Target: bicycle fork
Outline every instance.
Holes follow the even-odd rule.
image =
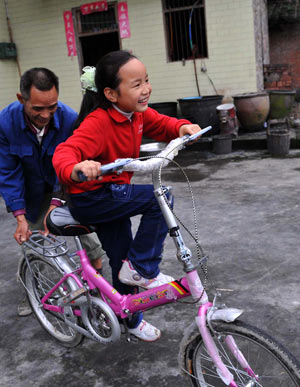
[[[207,351],[214,363],[219,376],[225,384],[231,387],[237,387],[233,376],[224,363],[221,358],[218,350],[207,324],[214,320],[221,320],[227,322],[233,322],[244,311],[233,308],[219,309],[212,313],[211,316],[208,316],[208,311],[212,304],[208,302],[199,307],[198,315],[196,318],[196,322],[198,327]],[[224,341],[226,345],[234,357],[249,376],[258,381],[258,377],[252,369],[236,343],[234,339],[231,335],[227,335]],[[244,387],[252,386],[252,381]]]

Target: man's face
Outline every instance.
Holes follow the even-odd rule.
[[[54,114],[57,108],[58,98],[58,93],[54,85],[49,91],[43,91],[39,90],[34,86],[32,86],[30,92],[30,98],[26,101],[21,94],[17,94],[17,97],[20,103],[24,104],[24,110],[33,125],[40,129],[47,125],[50,121]]]

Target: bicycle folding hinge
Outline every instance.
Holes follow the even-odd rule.
[[[85,287],[81,287],[81,288],[75,290],[59,299],[57,303],[58,306],[62,307],[66,306],[70,304],[80,297],[87,293],[87,289]]]

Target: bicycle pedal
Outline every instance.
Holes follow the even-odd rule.
[[[130,335],[130,343],[134,344],[138,344],[140,340],[135,336],[134,335]]]
[[[139,339],[135,336],[130,334],[126,334],[126,339],[127,343],[133,344],[137,344],[139,343]]]
[[[87,291],[88,290],[83,287],[82,287],[70,293],[59,299],[58,303],[58,306],[64,306],[72,302],[80,297],[86,293]]]

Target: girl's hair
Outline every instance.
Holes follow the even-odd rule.
[[[119,51],[114,51],[107,54],[100,59],[96,66],[95,83],[97,89],[97,93],[87,90],[83,98],[78,118],[75,124],[75,128],[78,127],[87,115],[99,107],[106,110],[111,106],[111,102],[107,100],[104,94],[104,89],[107,87],[117,91],[121,80],[118,75],[120,68],[132,59],[137,57],[125,50],[121,50]]]

